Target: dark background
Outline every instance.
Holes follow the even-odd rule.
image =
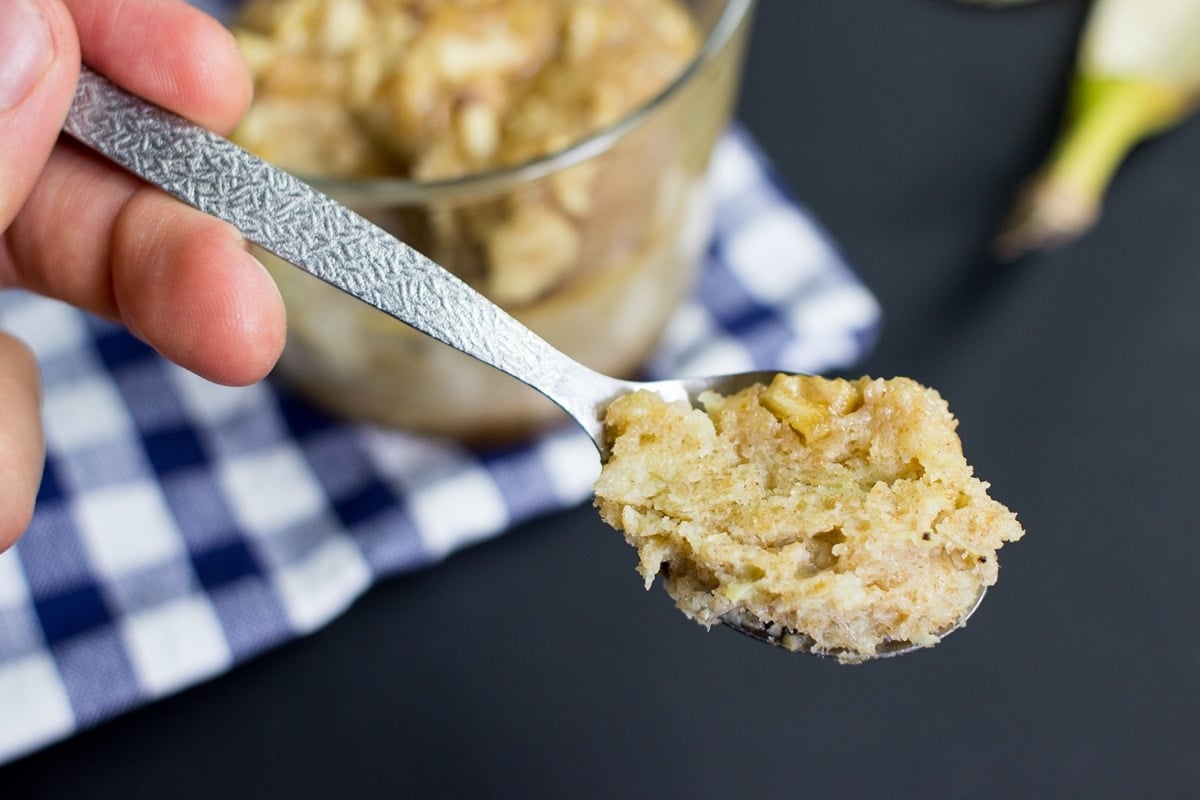
[[[880,344],[862,372],[910,375],[939,388],[959,416],[966,453],[997,498],[1017,510],[1029,534],[1002,552],[1001,579],[969,626],[932,651],[856,668],[768,649],[722,629],[707,634],[681,617],[661,590],[641,593],[631,550],[586,507],[531,524],[425,572],[381,584],[332,625],[223,677],[0,769],[3,797],[319,797],[720,798],[857,796],[942,797],[1191,797],[1200,774],[1196,681],[1200,668],[1195,592],[1200,543],[1195,516],[1200,350],[1200,118],[1138,149],[1119,174],[1099,229],[1068,249],[1000,267],[987,259],[987,243],[1021,176],[1034,167],[1052,140],[1084,4],[1052,1],[1010,12],[986,12],[940,2],[763,0],[757,20],[741,113],[788,182],[828,227],[880,300],[888,317]]]

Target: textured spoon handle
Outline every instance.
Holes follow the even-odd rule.
[[[595,398],[574,397],[599,377],[555,349],[446,270],[391,235],[291,175],[272,166],[225,139],[122,90],[84,66],[64,128],[68,134],[133,173],[201,211],[233,224],[247,239],[313,275],[430,336],[510,374],[546,394],[581,422],[596,415]]]

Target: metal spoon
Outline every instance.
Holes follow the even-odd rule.
[[[606,408],[617,397],[644,388],[670,401],[685,399],[693,402],[706,389],[729,394],[756,383],[769,381],[776,373],[764,372],[653,382],[621,381],[589,369],[552,347],[458,278],[396,238],[291,175],[272,166],[221,137],[126,92],[85,66],[64,126],[66,133],[129,171],[197,209],[234,225],[247,239],[313,275],[426,334],[528,384],[556,403],[588,433],[604,461],[611,451],[602,420]],[[802,636],[745,613],[722,620],[726,625],[753,638],[794,651],[812,651]],[[902,641],[881,649],[880,656],[905,653],[918,647]],[[959,627],[974,610],[973,606],[962,619],[939,635]]]

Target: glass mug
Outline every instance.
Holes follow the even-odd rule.
[[[595,134],[555,152],[519,165],[445,180],[301,178],[366,217],[464,279],[558,349],[592,369],[617,377],[632,377],[649,354],[669,318],[691,286],[712,234],[711,203],[705,177],[713,147],[731,119],[755,0],[683,0],[702,33],[699,50],[681,74],[656,97]],[[326,410],[346,418],[472,442],[509,441],[529,435],[562,418],[560,410],[533,389],[407,327],[260,250],[256,254],[278,283],[288,312],[289,338],[275,375]],[[536,202],[522,202],[551,193],[577,214],[538,215]],[[539,263],[555,265],[550,287],[540,285]]]

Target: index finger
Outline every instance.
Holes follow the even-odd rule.
[[[75,22],[83,61],[125,89],[220,133],[228,133],[246,111],[252,92],[250,77],[232,34],[222,25],[198,9],[178,0],[64,0]]]

